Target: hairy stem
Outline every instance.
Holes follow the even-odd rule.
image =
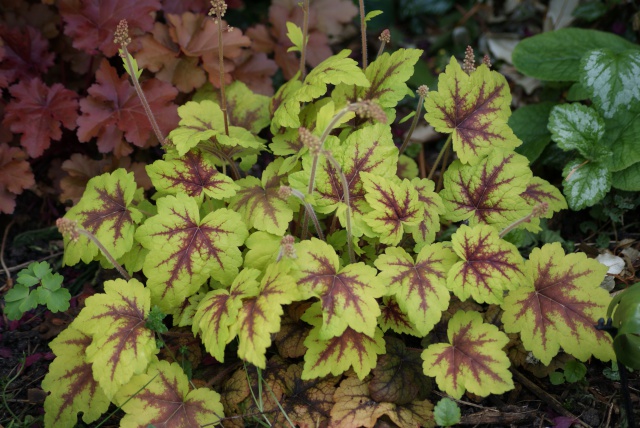
[[[234,160],[225,153],[208,146],[204,145],[200,148],[206,151],[225,161],[229,166],[231,170],[231,175],[234,180],[239,180],[242,176]]]
[[[343,198],[346,205],[346,221],[347,241],[349,257],[351,263],[355,263],[355,256],[353,248],[352,237],[351,212],[350,201],[350,197],[348,184],[345,176],[339,164],[328,151],[324,151],[324,154],[328,160],[336,170],[341,180],[343,188]]]
[[[399,155],[403,154],[409,144],[410,139],[416,127],[419,120],[423,105],[424,100],[424,96],[420,94],[419,98],[416,113],[411,123],[411,125],[399,150]]]
[[[99,240],[98,240],[96,236],[87,230],[78,226],[78,233],[82,234],[91,240],[100,250],[103,254],[109,261],[127,281],[131,280],[131,277],[124,269],[115,259]]]
[[[229,127],[227,113],[227,106],[225,92],[225,78],[223,52],[222,27],[222,20],[220,19],[217,26],[218,28],[218,48],[219,70],[220,87],[221,109],[223,113],[223,117],[225,130],[225,133],[228,137],[229,133]]]
[[[361,32],[362,54],[362,67],[364,71],[367,67],[367,45],[366,26],[365,15],[364,0],[359,0],[360,17],[361,27]]]
[[[324,241],[325,239],[324,235],[321,229],[319,221],[317,217],[313,208],[310,203],[306,201],[304,195],[299,191],[290,187],[291,195],[295,197],[301,201],[304,205],[306,214],[312,221],[316,230],[317,234],[320,239]]]
[[[308,37],[309,17],[309,0],[304,0],[304,3],[302,4],[303,14],[303,26],[302,30],[303,34],[303,40],[301,53],[300,60],[300,80],[303,82],[306,74],[306,53]]]
[[[131,76],[132,81],[137,94],[140,99],[143,106],[145,112],[149,120],[153,130],[157,138],[161,145],[165,145],[165,138],[161,131],[157,122],[153,114],[146,98],[138,80],[138,76],[132,75]],[[123,57],[126,63],[129,70],[134,70],[133,65],[130,59],[128,51],[124,44],[121,48],[123,53],[124,53]]]
[[[449,135],[444,145],[439,153],[437,158],[433,165],[432,165],[431,169],[427,178],[431,180],[437,169],[437,167],[444,154],[449,147],[451,143],[452,139],[452,134],[449,134]]]

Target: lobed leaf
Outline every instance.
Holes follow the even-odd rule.
[[[78,323],[74,322],[57,336],[49,345],[56,357],[49,367],[49,371],[42,381],[42,389],[50,393],[46,398],[44,404],[45,413],[44,420],[45,426],[53,428],[64,428],[77,425],[77,414],[82,412],[82,420],[86,423],[95,422],[109,407],[110,401],[94,378],[91,365],[86,359],[86,351],[92,341],[91,336],[83,333],[75,328]]]
[[[31,170],[30,164],[25,160],[27,156],[23,151],[18,148],[12,147],[5,143],[0,143],[0,168],[3,172],[0,176],[0,212],[10,214],[15,208],[15,198],[17,194],[21,194],[23,190],[32,187],[35,183],[35,179]]]
[[[524,267],[522,258],[517,249],[514,245],[500,238],[496,229],[491,226],[483,225],[478,225],[472,228],[462,224],[452,237],[452,248],[461,260],[454,265],[450,270],[447,277],[447,285],[462,302],[471,296],[477,303],[491,303],[498,304],[503,302],[504,291],[516,289],[524,280]]]
[[[166,361],[158,361],[149,367],[146,373],[138,375],[120,389],[114,400],[119,404],[126,414],[121,422],[122,426],[142,427],[153,426],[160,426],[180,428],[188,428],[218,423],[224,416],[219,394],[208,388],[199,388],[191,390],[188,379],[178,363],[170,363]]]
[[[142,219],[143,215],[133,204],[136,193],[136,184],[133,173],[129,173],[121,167],[112,173],[103,174],[90,180],[80,201],[66,213],[65,218],[76,221],[85,229],[94,235],[114,258],[118,259],[132,249],[134,242],[133,238],[137,225]],[[84,235],[80,235],[77,240],[71,240],[69,236],[64,236],[65,250],[63,260],[65,265],[73,265],[82,260],[85,264],[100,258],[101,254],[97,246]]]
[[[205,141],[224,131],[224,120],[222,111],[217,103],[209,100],[203,100],[199,102],[190,101],[177,108],[180,119],[179,126],[171,131],[167,137],[171,140],[177,150],[178,155],[182,156],[198,145],[201,141]]]
[[[418,331],[406,312],[401,309],[395,297],[388,296],[384,296],[380,310],[381,310],[381,314],[378,320],[378,325],[384,333],[390,329],[398,333],[403,333],[419,337],[423,335]]]
[[[580,253],[565,255],[560,243],[545,244],[541,249],[534,249],[525,265],[525,280],[519,289],[510,292],[502,305],[504,312],[502,319],[505,331],[509,333],[519,332],[525,348],[547,366],[561,348],[583,362],[592,355],[604,361],[614,358],[610,336],[606,333],[595,329],[596,320],[604,314],[610,298],[607,291],[599,287],[608,268]]]
[[[239,187],[231,178],[221,173],[215,168],[212,156],[201,151],[191,150],[183,156],[166,155],[165,160],[158,160],[145,168],[156,190],[171,194],[182,193],[202,201],[205,195],[215,199],[222,199],[234,196]]]
[[[385,353],[385,344],[382,331],[376,327],[372,335],[361,333],[348,326],[340,335],[324,339],[322,332],[323,323],[322,319],[323,313],[320,305],[316,303],[309,308],[301,319],[315,325],[303,343],[308,349],[304,356],[305,363],[302,375],[303,380],[326,376],[330,373],[336,376],[341,374],[352,368],[361,380],[376,366],[377,356]]]
[[[105,293],[97,294],[88,298],[85,306],[76,319],[77,328],[83,333],[93,337],[92,344],[86,348],[86,361],[92,363],[93,375],[108,398],[112,398],[121,386],[127,383],[134,375],[143,373],[158,351],[156,347],[154,332],[146,327],[146,319],[150,310],[150,291],[136,279],[128,280],[118,279],[104,282]]]
[[[466,390],[474,394],[485,396],[492,394],[500,394],[510,390],[514,387],[509,368],[509,359],[502,349],[509,341],[508,337],[495,326],[482,322],[482,315],[477,312],[458,311],[449,321],[447,332],[450,344],[440,343],[431,345],[421,354],[424,361],[423,370],[426,375],[435,377],[439,388],[456,399],[460,399]]]
[[[529,214],[531,210],[521,195],[525,191],[532,177],[526,158],[514,153],[505,153],[495,150],[475,166],[465,165],[458,161],[454,161],[444,174],[444,188],[440,194],[447,212],[443,217],[452,221],[459,221],[468,220],[471,226],[479,224],[490,224],[497,228],[502,228]]]
[[[463,71],[456,59],[452,57],[444,72],[440,76],[438,82],[438,91],[430,92],[424,103],[426,111],[424,118],[439,132],[452,133],[453,148],[462,163],[474,165],[497,148],[510,150],[518,146],[522,143],[507,124],[510,113],[511,96],[509,86],[504,76],[495,71],[491,71],[483,65],[469,75]]]
[[[436,234],[440,228],[440,224],[439,217],[445,213],[445,209],[441,196],[434,192],[435,184],[432,180],[415,178],[410,181],[418,192],[418,199],[424,208],[423,214],[420,223],[415,226],[411,226],[407,227],[407,231],[411,232],[416,244],[414,251],[418,252],[426,245],[432,243],[435,239]]]
[[[457,259],[456,255],[441,243],[426,246],[418,253],[415,262],[410,254],[401,248],[390,247],[385,250],[385,254],[379,255],[374,264],[381,272],[379,276],[380,280],[387,285],[394,295],[399,307],[418,332],[423,336],[427,335],[440,320],[443,311],[447,309],[450,299],[449,291],[446,286],[447,273]]]
[[[295,245],[297,256],[297,262],[300,272],[297,280],[302,292],[320,299],[323,321],[315,334],[318,339],[324,340],[339,336],[348,328],[371,337],[376,333],[376,318],[381,314],[376,298],[386,294],[386,288],[383,282],[376,276],[377,271],[373,268],[362,263],[353,263],[341,269],[339,258],[332,247],[316,238],[310,240],[303,241]]]
[[[404,226],[417,226],[422,219],[424,211],[423,205],[418,198],[418,192],[409,180],[404,180],[400,183],[362,171],[360,175],[363,182],[363,186],[366,192],[365,198],[373,210],[364,216],[364,220],[379,237],[381,244],[397,245],[403,237],[404,231]]]
[[[226,284],[231,283],[242,263],[242,259],[239,247],[248,236],[248,232],[238,213],[223,208],[211,212],[201,219],[196,200],[183,194],[160,198],[157,203],[159,213],[145,222],[136,233],[136,238],[149,252],[145,260],[143,270],[148,279],[147,285],[151,291],[152,301],[165,311],[170,312],[172,308],[178,306],[188,297],[195,293],[205,281],[211,277]]]

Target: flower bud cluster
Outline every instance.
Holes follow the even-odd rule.
[[[352,110],[359,116],[366,119],[372,119],[378,122],[383,123],[387,123],[387,116],[382,108],[377,103],[372,100],[360,100],[356,103],[352,104]]]
[[[76,221],[70,219],[64,218],[60,218],[56,220],[56,225],[58,229],[63,236],[69,236],[70,240],[74,242],[78,240],[80,234],[78,229],[78,225]]]
[[[131,43],[131,39],[128,33],[128,24],[126,19],[122,19],[118,24],[115,31],[114,36],[114,43],[119,45],[122,47],[126,46]]]
[[[322,144],[319,138],[313,134],[312,134],[310,130],[304,127],[299,127],[299,137],[304,146],[307,147],[312,154],[316,154],[320,152]]]

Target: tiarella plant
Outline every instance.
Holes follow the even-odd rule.
[[[370,427],[383,415],[401,427],[435,426],[433,406],[427,399],[430,376],[442,391],[458,399],[467,391],[482,396],[505,393],[514,387],[507,350],[519,346],[506,333],[518,333],[523,347],[546,365],[562,350],[583,361],[593,356],[607,362],[614,357],[610,335],[592,328],[611,300],[599,286],[608,268],[582,254],[565,254],[559,243],[532,250],[528,261],[503,236],[513,229],[540,230],[539,222],[567,206],[557,188],[532,174],[526,158],[512,151],[521,143],[508,125],[511,98],[506,80],[485,63],[476,68],[471,49],[462,68],[454,57],[440,76],[437,91],[421,90],[426,121],[448,137],[443,154],[452,146],[458,158],[445,170],[441,192],[429,178],[396,175],[402,158],[390,131],[398,102],[411,93],[406,83],[423,51],[402,48],[394,53],[380,53],[363,71],[345,49],[306,73],[304,67],[271,98],[254,93],[238,81],[217,92],[203,89],[179,109],[180,123],[162,142],[166,155],[146,168],[157,192],[149,200],[124,169],[92,178],[82,199],[58,223],[65,236],[65,264],[96,261],[117,267],[124,278],[104,282],[104,292],[88,298],[78,318],[50,345],[57,357],[42,385],[47,392],[45,424],[49,427],[73,426],[80,411],[85,422],[96,421],[112,402],[124,410],[123,426],[171,425],[188,427],[219,423],[224,416],[266,413],[274,425]],[[217,393],[202,382],[196,386],[173,351],[161,352],[159,339],[182,330],[187,326],[214,359],[222,363],[234,349],[239,358],[255,367],[236,370]],[[422,352],[406,346],[399,333],[428,339]],[[454,424],[458,416],[450,402],[439,405],[440,419]],[[443,224],[461,224],[448,242],[435,242]],[[295,44],[304,52],[306,32],[289,27]],[[447,340],[431,333],[436,325],[446,322]],[[162,314],[172,315],[168,332],[164,332]],[[128,71],[137,68],[123,49]],[[268,126],[274,138],[262,139]],[[255,392],[264,385],[265,392],[258,398]]]

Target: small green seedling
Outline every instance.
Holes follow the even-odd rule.
[[[549,375],[550,381],[553,385],[560,385],[566,382],[575,383],[583,379],[587,373],[587,369],[585,365],[581,362],[577,360],[573,360],[566,363],[563,372],[554,372]]]
[[[29,266],[18,273],[16,285],[5,295],[5,313],[10,320],[16,320],[21,318],[25,312],[34,309],[39,305],[46,305],[49,310],[53,312],[66,311],[69,307],[69,303],[71,296],[67,289],[61,287],[64,277],[57,273],[53,273],[51,267],[48,262],[33,262]]]
[[[461,413],[460,409],[455,401],[449,398],[444,398],[438,402],[434,408],[434,415],[436,423],[441,426],[451,426],[455,425],[459,423],[461,419]]]

